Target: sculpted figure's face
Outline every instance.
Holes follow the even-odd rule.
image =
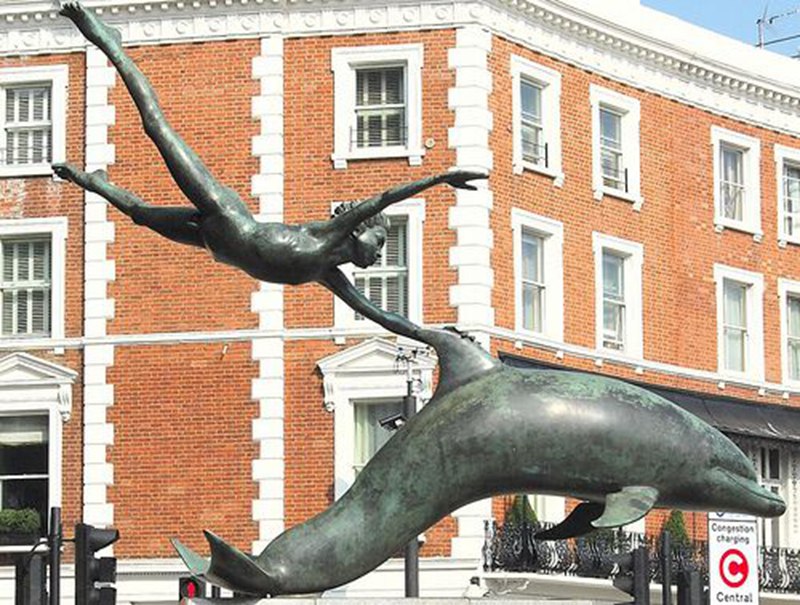
[[[360,234],[355,239],[354,254],[353,263],[361,268],[366,268],[372,265],[381,258],[381,250],[386,240],[387,234],[386,230],[382,225],[369,228]]]

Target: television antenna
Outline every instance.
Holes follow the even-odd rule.
[[[769,40],[766,39],[767,28],[775,24],[775,22],[788,17],[800,14],[800,6],[787,11],[770,15],[768,14],[769,4],[767,1],[761,17],[756,21],[758,37],[757,47],[762,48],[772,45],[800,38],[800,33],[780,37]]]

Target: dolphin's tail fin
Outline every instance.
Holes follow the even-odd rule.
[[[205,579],[213,584],[234,590],[238,592],[261,596],[274,595],[274,582],[267,572],[257,564],[253,558],[227,543],[211,532],[203,531],[209,543],[211,555],[210,561],[199,555],[176,539],[172,538],[172,543],[179,555],[186,565],[192,575]]]

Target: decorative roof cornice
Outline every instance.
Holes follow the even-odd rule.
[[[800,136],[800,63],[720,36],[627,1],[599,3],[593,0],[410,0],[395,2],[367,0],[85,0],[84,5],[94,8],[120,29],[127,44],[151,44],[278,35],[290,37],[458,27],[477,23],[504,37],[543,53],[626,84],[704,108],[712,112]],[[71,25],[57,16],[59,1],[13,1],[0,7],[0,55],[31,54],[81,51],[87,44]]]

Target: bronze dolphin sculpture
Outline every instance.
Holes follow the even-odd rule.
[[[240,552],[206,531],[212,557],[209,562],[174,540],[175,546],[192,573],[240,592],[261,596],[320,592],[345,584],[369,572],[442,517],[471,502],[498,494],[532,492],[574,497],[584,500],[563,523],[536,537],[546,539],[565,538],[637,521],[654,506],[692,510],[725,511],[775,517],[786,510],[781,498],[760,486],[751,462],[728,438],[695,416],[651,392],[616,379],[588,373],[519,369],[504,365],[469,340],[449,331],[418,328],[403,318],[366,308],[360,300],[347,300],[385,326],[433,346],[439,357],[440,379],[432,400],[393,436],[362,470],[350,490],[321,514],[282,533],[255,558]]]
[[[168,124],[150,84],[122,49],[120,35],[74,1],[66,1],[60,11],[109,57],[124,81],[141,114],[146,133],[154,140],[177,184],[196,208],[151,206],[109,182],[102,173],[87,174],[67,165],[54,165],[56,173],[104,197],[136,221],[179,243],[208,248],[216,257],[262,280],[293,284],[318,281],[360,313],[396,333],[431,345],[439,356],[440,375],[435,397],[386,444],[361,472],[351,489],[326,511],[278,536],[257,558],[245,554],[207,532],[212,554],[209,562],[175,540],[177,550],[193,573],[236,591],[260,596],[317,592],[342,585],[370,571],[444,515],[472,501],[508,492],[536,492],[578,497],[586,500],[560,525],[538,537],[549,538],[576,536],[600,527],[614,527],[635,521],[656,505],[687,509],[731,511],[770,516],[782,514],[786,506],[778,497],[758,485],[757,476],[744,454],[727,438],[692,415],[644,389],[598,375],[507,368],[473,343],[448,331],[424,329],[372,305],[347,280],[337,266],[350,261],[366,266],[375,260],[385,237],[385,226],[366,222],[389,205],[442,181],[461,189],[474,189],[467,181],[486,175],[461,171],[421,180],[377,195],[324,223],[315,222],[297,226],[257,223],[235,191],[217,182],[199,158]]]

